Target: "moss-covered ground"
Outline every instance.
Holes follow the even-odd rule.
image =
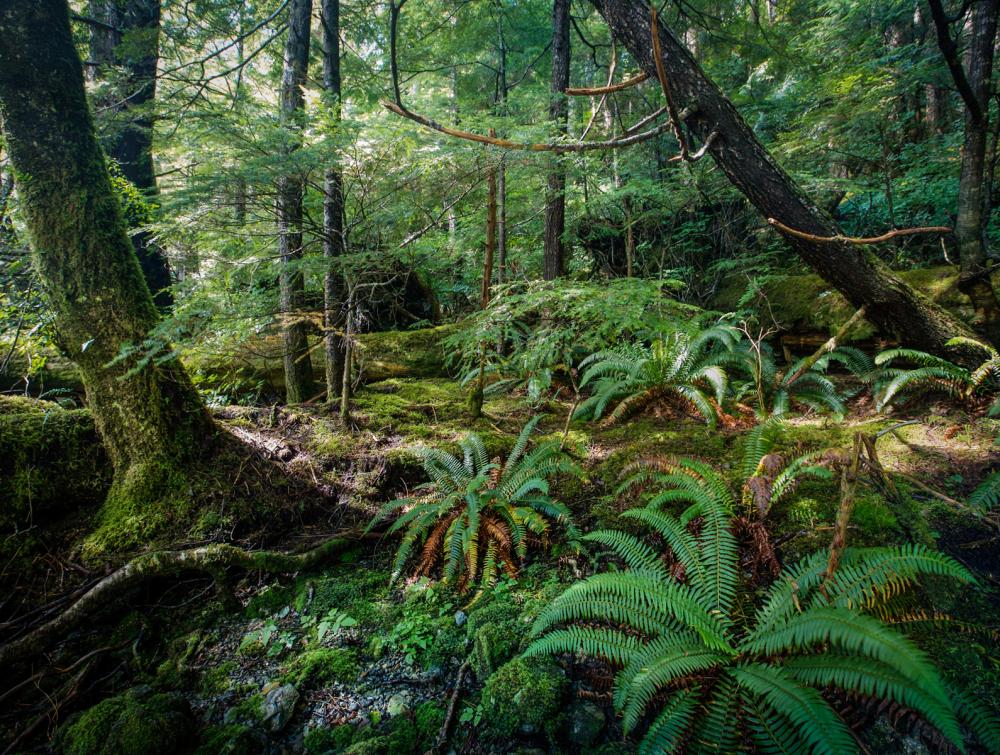
[[[112,609],[62,650],[58,660],[66,666],[91,647],[109,645],[87,688],[67,705],[78,712],[59,727],[54,747],[72,753],[130,752],[136,738],[157,739],[179,752],[422,753],[431,748],[445,719],[460,668],[465,676],[449,726],[449,747],[458,752],[629,752],[610,702],[608,669],[600,665],[520,660],[538,611],[573,580],[593,568],[588,556],[565,551],[559,542],[531,549],[516,579],[505,577],[490,591],[464,593],[427,578],[390,585],[389,571],[396,540],[386,537],[366,543],[321,570],[282,577],[245,573],[234,586],[240,609],[214,601],[211,580],[194,578],[145,590],[131,601],[131,613]],[[584,472],[553,481],[552,494],[569,505],[581,529],[624,523],[619,514],[636,501],[615,493],[624,468],[641,457],[691,456],[708,462],[737,486],[745,432],[708,429],[696,420],[650,414],[613,427],[565,421],[573,402],[559,398],[533,408],[519,395],[488,398],[480,419],[468,418],[465,390],[448,378],[392,378],[361,387],[353,403],[353,426],[345,428],[325,406],[230,407],[216,411],[217,420],[243,442],[264,450],[301,479],[311,479],[321,501],[309,524],[332,530],[367,522],[379,505],[424,481],[416,449],[427,444],[457,452],[459,439],[471,430],[481,434],[491,457],[506,455],[523,424],[537,412],[542,416],[537,438],[560,439]],[[996,539],[965,512],[909,480],[961,502],[998,456],[993,445],[1000,423],[949,405],[928,404],[904,416],[879,416],[859,407],[844,422],[813,416],[790,418],[780,451],[790,455],[831,447],[848,448],[856,431],[877,435],[881,461],[919,508],[942,548],[978,571],[980,586],[943,597],[949,620],[915,623],[910,631],[938,662],[945,676],[994,708],[1000,708],[1000,666]],[[768,516],[783,561],[828,547],[839,501],[837,480],[805,482]],[[848,534],[853,545],[903,543],[908,535],[879,494],[861,487]],[[864,734],[884,752],[902,752],[914,742],[875,727]],[[0,735],[17,733],[24,718],[5,715]],[[20,408],[39,417],[36,405]]]

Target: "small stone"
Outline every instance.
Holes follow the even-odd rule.
[[[410,695],[407,693],[397,693],[392,696],[387,703],[386,710],[389,717],[396,717],[408,711],[410,707]]]
[[[285,728],[292,717],[300,695],[293,685],[286,684],[272,689],[266,693],[261,709],[262,721],[271,732],[278,732]]]
[[[455,612],[454,618],[456,625],[460,627],[464,625],[467,621],[467,616],[465,612],[461,610]]]
[[[571,705],[568,715],[568,740],[574,745],[573,750],[586,749],[595,743],[600,736],[606,725],[606,717],[603,709],[591,701],[583,700],[578,700]]]

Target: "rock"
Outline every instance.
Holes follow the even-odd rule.
[[[460,627],[464,625],[467,621],[467,616],[465,612],[461,610],[455,612],[454,618],[456,625]]]
[[[574,750],[586,749],[597,741],[606,725],[606,717],[603,709],[591,701],[585,700],[577,700],[569,707],[567,725],[568,739],[573,745]]]
[[[272,688],[266,693],[261,706],[261,713],[262,723],[272,732],[280,732],[288,724],[294,713],[300,694],[292,684],[286,684]]]
[[[386,710],[388,717],[395,717],[406,713],[410,708],[411,699],[409,693],[401,692],[393,695],[388,701]]]

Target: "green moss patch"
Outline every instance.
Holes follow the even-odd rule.
[[[357,676],[359,669],[357,654],[352,650],[345,648],[320,648],[315,650],[308,651],[294,658],[290,665],[286,676],[287,681],[299,687],[310,688],[320,688],[334,682],[352,682]]]
[[[568,688],[568,681],[560,668],[551,661],[533,658],[529,660],[518,658],[501,667],[487,679],[483,689],[482,701],[484,729],[496,740],[504,740],[519,733],[530,735],[545,733],[551,737],[558,729],[561,711]]]

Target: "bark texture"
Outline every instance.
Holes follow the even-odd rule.
[[[986,181],[989,120],[989,103],[1000,0],[979,0],[972,4],[971,28],[972,34],[965,67],[971,94],[979,104],[978,112],[966,106],[964,140],[962,155],[955,234],[959,252],[961,270],[957,286],[971,300],[988,338],[1000,345],[1000,306],[989,276],[986,231],[989,205]]]
[[[214,433],[211,422],[181,365],[175,360],[138,367],[131,358],[114,362],[124,344],[140,344],[156,323],[157,312],[126,232],[85,96],[83,70],[73,42],[66,0],[0,0],[0,115],[18,185],[35,268],[54,315],[60,345],[80,369],[92,413],[114,467],[114,480],[105,507],[123,517],[141,519],[153,503],[187,496],[184,465],[203,450]]]
[[[292,173],[281,178],[278,187],[278,229],[279,253],[282,265],[280,275],[280,306],[283,317],[282,338],[287,403],[299,403],[314,397],[315,389],[307,337],[308,326],[301,316],[304,288],[304,275],[297,263],[303,257],[303,212],[302,205],[305,182],[302,174]],[[304,87],[308,69],[312,0],[292,0],[289,7],[289,20],[281,89],[281,120],[290,135],[289,154],[298,148],[304,113]]]
[[[832,219],[805,195],[754,135],[733,104],[706,75],[689,52],[661,22],[659,32],[662,60],[678,109],[695,108],[685,123],[690,132],[704,143],[714,131],[719,134],[707,150],[731,182],[766,217],[778,219],[782,224],[823,238],[840,234]],[[969,364],[978,364],[978,355],[969,347],[945,345],[953,336],[970,333],[965,325],[912,289],[865,248],[848,244],[818,242],[787,236],[788,242],[810,267],[858,308],[866,307],[866,318],[881,330],[907,344]],[[616,38],[651,76],[657,75],[652,55],[649,5],[639,0],[592,0]]]
[[[543,276],[545,280],[553,280],[563,275],[565,264],[565,252],[563,238],[565,230],[565,197],[566,175],[558,157],[554,157],[555,162],[548,176],[544,226]],[[553,0],[552,64],[551,95],[549,113],[550,119],[556,122],[560,133],[566,133],[568,111],[565,90],[569,85],[570,61],[570,0]]]
[[[324,232],[323,251],[328,263],[324,276],[324,336],[325,372],[328,402],[332,403],[340,394],[343,381],[344,349],[343,338],[333,330],[342,321],[344,284],[335,262],[346,250],[344,211],[343,179],[336,152],[333,152],[333,163],[326,171],[324,177],[324,211],[323,220]],[[340,60],[340,0],[322,0],[321,18],[323,35],[323,85],[332,113],[334,127],[340,124],[342,90]]]
[[[101,141],[107,155],[120,166],[125,177],[149,197],[157,193],[155,169],[152,156],[153,120],[152,106],[155,98],[161,15],[161,0],[90,0],[89,13],[96,23],[90,25],[90,76],[93,80],[112,79],[116,85],[111,93],[98,103],[104,128]],[[165,308],[173,301],[167,288],[172,283],[167,258],[148,232],[138,232],[131,237],[144,275],[158,305]]]

